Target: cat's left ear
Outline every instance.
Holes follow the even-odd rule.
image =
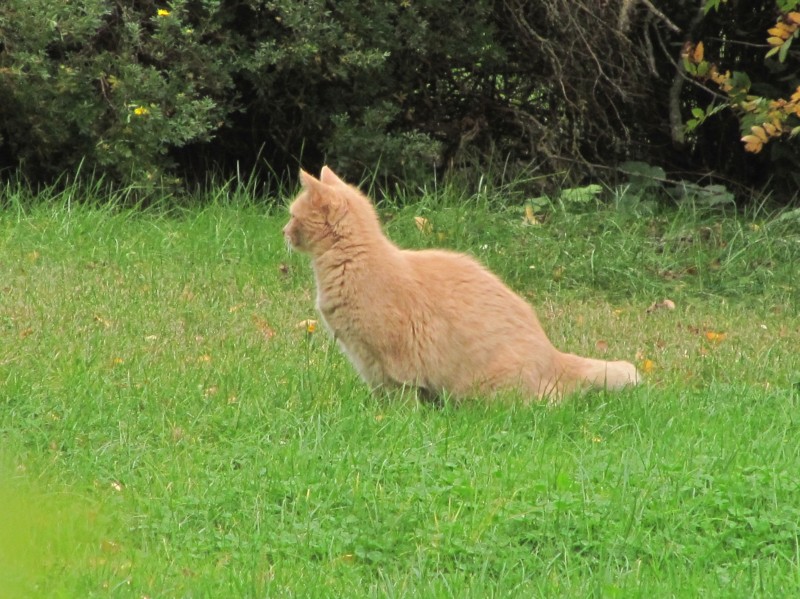
[[[321,182],[312,175],[305,171],[301,169],[300,172],[300,181],[303,187],[310,190],[318,189]]]
[[[323,183],[331,185],[345,185],[345,182],[340,179],[328,166],[323,166],[321,170],[320,181]]]

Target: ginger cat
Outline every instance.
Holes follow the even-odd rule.
[[[322,168],[320,180],[301,170],[302,191],[290,206],[290,220],[282,231],[291,248],[310,254],[316,281],[318,309],[325,324],[360,375],[372,388],[406,386],[419,388],[425,396],[437,396],[445,391],[455,398],[490,394],[503,390],[517,390],[530,399],[558,400],[565,394],[585,388],[616,389],[641,380],[635,367],[627,361],[603,361],[560,352],[552,345],[541,326],[532,307],[509,288],[500,279],[467,255],[441,250],[412,251],[398,248],[384,235],[376,212],[370,200],[354,187],[343,182],[327,166]]]

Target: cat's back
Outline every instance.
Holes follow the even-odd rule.
[[[455,304],[458,309],[493,310],[504,311],[526,316],[532,312],[530,306],[507,286],[502,280],[470,255],[447,250],[435,249],[426,250],[406,250],[402,252],[410,274],[414,279],[421,291],[432,300],[445,305]]]

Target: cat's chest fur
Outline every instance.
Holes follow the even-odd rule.
[[[370,265],[347,256],[337,256],[314,264],[317,292],[316,307],[326,327],[332,334],[342,349],[365,380],[374,385],[382,384],[385,378],[382,358],[375,341],[382,324],[376,321],[375,307],[376,300],[372,292],[380,284],[370,271]]]
[[[361,307],[366,283],[363,271],[355,264],[353,258],[343,257],[314,265],[317,292],[316,307],[326,326],[338,340],[353,340],[363,328],[362,320],[363,316]]]

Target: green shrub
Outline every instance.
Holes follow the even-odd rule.
[[[450,2],[439,0],[174,0],[121,2],[108,0],[4,0],[0,8],[0,167],[19,169],[31,182],[48,182],[79,169],[113,183],[148,189],[160,184],[204,179],[209,169],[226,177],[243,172],[296,173],[299,165],[314,170],[327,161],[352,181],[371,173],[380,181],[402,180],[413,185],[435,174],[458,172],[476,182],[487,174],[507,180],[524,171],[538,193],[610,179],[621,162],[638,161],[663,167],[667,179],[726,185],[737,190],[770,181],[776,193],[796,190],[796,141],[775,146],[771,160],[745,155],[738,122],[716,106],[708,107],[708,91],[684,84],[688,75],[681,67],[681,44],[706,39],[706,54],[756,77],[752,88],[765,98],[781,96],[768,89],[789,80],[794,90],[797,77],[787,70],[794,56],[787,36],[784,53],[763,70],[763,50],[755,45],[775,18],[775,0],[727,2],[708,14],[695,0],[680,0],[656,10],[653,3],[579,0]],[[685,125],[702,113],[708,119],[687,138]]]
[[[128,5],[100,0],[79,0],[67,3],[48,0],[8,0],[0,6],[0,33],[4,42],[0,54],[0,126],[7,162],[18,162],[27,176],[36,180],[53,178],[83,162],[88,169],[119,182],[153,186],[174,166],[168,151],[194,141],[208,140],[229,111],[232,83],[230,71],[225,61],[224,48],[204,41],[216,33],[214,23],[202,14],[190,20],[187,0],[175,0],[169,9],[158,9],[153,2],[139,2]]]

